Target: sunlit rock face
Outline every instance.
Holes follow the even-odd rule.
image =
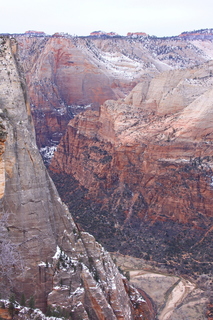
[[[137,80],[141,74],[141,63],[137,62],[118,52],[113,53],[103,52],[94,44],[90,40],[77,38],[50,37],[38,38],[22,36],[18,40],[22,59],[26,73],[32,110],[36,128],[37,136],[37,142],[39,147],[58,143],[60,138],[60,133],[64,133],[65,128],[69,120],[77,113],[87,108],[96,108],[106,100],[110,98],[114,99],[124,96],[137,82]]]
[[[146,36],[140,36],[136,38],[116,36],[112,37],[108,36],[75,37],[57,34],[49,36],[34,32],[30,32],[23,35],[16,36],[19,44],[19,50],[25,73],[29,90],[30,101],[36,132],[38,148],[53,147],[59,143],[61,137],[65,132],[67,123],[78,113],[88,108],[97,109],[105,100],[122,98],[131,91],[134,86],[144,78],[149,78],[168,69],[188,67],[212,59],[212,44],[209,40],[186,37],[158,38]]]
[[[65,135],[61,140],[50,166],[51,172],[63,198],[73,209],[77,220],[85,229],[90,231],[111,250],[116,250],[148,259],[153,259],[161,263],[173,266],[187,273],[193,268],[194,272],[211,269],[212,241],[212,186],[212,154],[213,94],[212,61],[201,66],[183,70],[176,70],[165,72],[150,80],[138,84],[126,98],[115,101],[110,100],[105,102],[97,112],[89,110],[80,114],[70,121]]]
[[[4,189],[1,185],[0,214],[0,248],[1,252],[0,265],[0,285],[1,297],[8,298],[12,292],[16,294],[16,298],[19,302],[23,293],[28,301],[33,295],[37,307],[45,311],[49,304],[53,309],[59,307],[74,319],[142,319],[155,319],[152,309],[148,307],[146,302],[134,288],[130,298],[125,282],[112,261],[109,254],[88,233],[80,231],[75,224],[66,206],[62,203],[54,185],[46,170],[36,145],[34,132],[25,83],[22,70],[18,62],[19,58],[16,51],[16,42],[7,38],[0,38],[0,82],[1,102],[0,120],[0,140],[1,154],[0,163],[5,162],[1,167],[1,176],[4,176]]]
[[[5,169],[5,165],[3,157],[3,155],[5,148],[4,144],[6,140],[7,134],[7,133],[4,126],[2,122],[0,124],[0,198],[4,195],[5,185],[5,175],[4,173]]]

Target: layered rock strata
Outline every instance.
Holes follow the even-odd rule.
[[[44,310],[50,305],[54,308],[60,307],[73,319],[154,319],[154,315],[148,312],[145,301],[136,290],[132,288],[131,297],[129,297],[122,278],[107,252],[88,233],[82,232],[77,228],[67,208],[61,201],[54,185],[45,168],[36,146],[35,137],[23,73],[18,63],[16,41],[5,38],[0,38],[0,52],[1,130],[0,140],[1,144],[1,164],[4,160],[2,169],[5,180],[4,188],[1,188],[0,211],[0,248],[1,252],[0,263],[0,284],[1,296],[7,297],[14,292],[19,301],[23,293],[28,301],[33,295],[37,306]]]
[[[77,113],[89,107],[96,108],[106,100],[120,97],[131,90],[136,83],[141,73],[140,68],[141,63],[134,61],[118,52],[111,54],[103,52],[88,39],[56,37],[35,38],[22,36],[18,38],[20,48],[20,52],[25,69],[28,84],[33,116],[34,117],[37,134],[37,142],[39,147],[53,144],[59,142],[61,136],[59,134],[64,133],[66,125],[70,119]]]
[[[212,174],[213,161],[212,157],[213,121],[212,105],[213,91],[213,63],[209,62],[201,66],[188,69],[165,72],[150,81],[144,81],[136,86],[126,98],[115,101],[105,101],[99,112],[89,111],[80,114],[70,121],[65,135],[61,140],[50,166],[55,181],[64,200],[71,206],[75,206],[74,210],[77,221],[81,223],[86,230],[90,230],[110,250],[116,250],[157,261],[162,264],[168,264],[185,272],[209,272],[212,267],[212,207],[213,203]]]
[[[16,36],[19,43],[19,49],[26,76],[29,89],[30,102],[36,130],[37,142],[39,148],[49,147],[57,145],[66,128],[67,123],[73,116],[86,108],[98,108],[105,100],[121,98],[128,94],[133,87],[145,77],[151,77],[163,71],[175,68],[184,68],[210,60],[213,55],[212,36],[209,32],[209,38],[200,40],[196,38],[184,37],[159,38],[146,36],[141,38],[122,37],[118,36],[112,37],[76,37],[60,35],[47,36],[35,33]]]

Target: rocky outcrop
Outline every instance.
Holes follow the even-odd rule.
[[[99,30],[100,31],[94,31],[90,33],[90,36],[95,37],[115,37],[119,36],[120,38],[119,34],[118,34],[114,32],[107,32]]]
[[[18,41],[20,54],[28,83],[31,108],[36,130],[37,142],[39,148],[56,146],[65,132],[67,123],[75,115],[86,108],[97,109],[105,100],[122,98],[131,91],[134,86],[145,78],[149,78],[163,71],[173,68],[183,68],[202,63],[212,58],[213,47],[211,41],[207,40],[198,41],[185,37],[159,38],[147,36],[141,36],[137,33],[133,33],[131,37],[124,37],[106,34],[101,37],[99,33],[86,37],[74,37],[62,34],[57,34],[49,36],[38,33],[27,33],[16,37]]]
[[[58,143],[61,137],[60,133],[64,133],[68,121],[77,113],[89,107],[97,108],[101,104],[108,99],[114,99],[123,96],[135,85],[141,73],[140,68],[140,64],[133,61],[127,57],[121,55],[119,52],[112,55],[101,51],[91,40],[78,38],[52,37],[30,37],[22,36],[18,38],[20,48],[20,52],[25,68],[28,85],[31,104],[37,135],[37,141],[39,148],[48,145],[53,145]],[[131,67],[131,74],[126,74]]]
[[[146,37],[149,35],[143,32],[128,32],[127,35],[129,37],[137,38],[138,37],[142,37],[146,36]]]
[[[45,33],[42,31],[28,30],[30,31],[26,31],[25,34],[29,34],[35,36],[45,36]]]
[[[4,160],[2,156],[4,152],[4,142],[5,144],[7,134],[4,126],[0,121],[0,198],[4,195],[5,181],[5,177],[4,172],[5,168],[4,164]]]
[[[165,72],[150,81],[144,81],[136,86],[126,98],[115,101],[105,101],[99,112],[89,111],[80,114],[70,121],[65,135],[61,140],[50,166],[50,170],[64,200],[71,206],[76,203],[74,210],[77,221],[81,223],[86,230],[90,230],[109,250],[132,254],[166,264],[185,272],[211,270],[212,248],[211,244],[212,232],[212,146],[212,129],[213,65],[211,61],[201,66],[188,69]]]
[[[186,38],[192,40],[199,39],[199,40],[203,39],[202,40],[206,39],[207,41],[207,39],[211,40],[212,38],[213,33],[213,29],[201,29],[199,30],[190,31],[186,32],[182,32],[179,36],[180,37]]]
[[[13,292],[19,301],[23,293],[28,301],[33,295],[37,306],[44,311],[49,304],[53,309],[59,307],[73,319],[138,319],[138,317],[145,319],[153,319],[152,315],[141,316],[141,304],[147,303],[141,297],[137,290],[133,290],[136,299],[130,298],[126,292],[122,277],[113,263],[108,253],[88,233],[80,231],[76,226],[67,208],[61,201],[54,185],[45,168],[36,146],[35,137],[23,73],[18,61],[16,42],[7,38],[0,38],[0,57],[1,124],[1,145],[5,144],[0,161],[4,161],[3,172],[5,179],[5,186],[0,199],[0,284],[1,296],[7,297]]]

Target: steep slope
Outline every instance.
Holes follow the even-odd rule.
[[[37,143],[43,154],[48,156],[47,152],[54,150],[47,147],[55,147],[66,130],[66,125],[73,116],[86,108],[95,109],[108,99],[115,99],[124,97],[144,77],[148,79],[163,71],[175,68],[186,68],[212,59],[213,53],[212,34],[209,33],[207,39],[185,36],[166,38],[160,38],[145,36],[135,38],[131,36],[127,37],[116,36],[112,37],[106,36],[74,37],[57,34],[52,36],[47,36],[40,34],[15,35],[19,43],[20,56],[23,64],[29,89],[30,102],[36,130]]]
[[[1,186],[0,211],[0,286],[1,296],[6,297],[15,292],[18,301],[24,293],[27,299],[34,295],[37,306],[43,310],[50,304],[54,309],[58,306],[67,311],[71,319],[154,319],[153,311],[148,308],[146,302],[134,288],[130,286],[126,280],[122,278],[107,252],[87,233],[78,230],[67,208],[61,201],[53,183],[45,168],[36,146],[35,137],[23,73],[18,63],[17,47],[15,41],[7,38],[0,38],[0,54],[1,128],[0,134],[1,158],[1,176],[5,177]],[[126,293],[131,292],[131,297]]]
[[[23,36],[18,38],[20,49],[20,53],[25,67],[31,102],[33,115],[37,132],[37,140],[39,147],[51,145],[50,140],[52,140],[52,144],[57,143],[65,129],[67,122],[77,113],[87,107],[91,107],[96,108],[106,100],[121,97],[126,93],[130,91],[137,82],[142,73],[141,63],[133,60],[118,52],[111,54],[102,52],[88,39],[56,37],[50,37],[42,39]]]
[[[89,111],[80,114],[70,121],[65,135],[61,140],[50,166],[53,177],[64,201],[72,206],[77,220],[109,249],[151,259],[186,273],[207,272],[212,270],[212,207],[213,203],[212,190],[212,132],[213,63],[209,62],[195,68],[165,72],[150,81],[143,81],[134,88],[127,98],[116,101],[105,101],[99,112]]]

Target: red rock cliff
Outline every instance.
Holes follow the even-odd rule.
[[[0,89],[1,97],[0,120],[0,159],[1,175],[5,178],[4,188],[1,188],[0,209],[0,289],[2,298],[8,298],[12,292],[16,294],[16,298],[19,302],[23,293],[27,300],[33,295],[37,307],[45,311],[48,304],[54,309],[59,307],[74,319],[106,319],[133,320],[139,317],[148,320],[154,319],[153,311],[147,312],[147,303],[134,288],[130,298],[125,288],[123,279],[109,255],[100,244],[95,241],[93,236],[85,232],[81,232],[75,224],[70,213],[67,208],[62,202],[45,168],[35,142],[35,136],[29,106],[25,80],[18,59],[15,41],[8,38],[0,38]],[[16,319],[23,319],[22,315],[18,315]],[[145,310],[146,316],[142,316]]]
[[[140,81],[145,77],[152,77],[160,72],[173,68],[190,66],[201,63],[212,58],[211,54],[212,46],[210,42],[200,41],[189,42],[185,39],[160,39],[149,37],[144,37],[140,39],[135,39],[127,37],[103,38],[60,36],[45,36],[33,34],[24,34],[17,37],[21,59],[24,67],[29,89],[30,100],[35,126],[38,146],[40,147],[56,145],[65,131],[67,124],[72,117],[90,105],[94,110],[106,100],[122,98]]]
[[[121,97],[133,87],[138,80],[140,74],[136,74],[131,79],[125,75],[126,69],[132,67],[131,72],[140,69],[130,61],[118,61],[118,68],[115,61],[111,61],[109,56],[101,54],[101,50],[96,47],[89,39],[54,37],[46,37],[42,38],[21,36],[18,40],[19,41],[20,51],[25,68],[29,88],[29,92],[37,134],[37,140],[39,147],[47,145],[48,138],[59,142],[57,134],[64,131],[67,123],[74,114],[86,106],[91,105],[94,109],[108,99]],[[119,54],[115,55],[113,58],[119,60]],[[120,74],[118,69],[121,69]]]
[[[93,202],[88,210],[76,207],[76,217],[85,226],[89,220],[92,226],[90,230],[111,249],[119,249],[126,253],[133,253],[139,256],[149,257],[166,262],[163,258],[167,259],[171,255],[176,257],[178,265],[181,254],[189,250],[188,244],[193,252],[186,254],[184,264],[188,265],[188,258],[192,255],[205,264],[211,254],[210,246],[206,253],[202,252],[196,254],[196,249],[211,239],[212,233],[211,223],[212,219],[213,192],[212,185],[212,172],[213,160],[212,155],[213,123],[212,100],[213,96],[212,63],[207,63],[202,66],[186,70],[177,70],[164,73],[150,81],[145,81],[135,87],[126,99],[116,101],[106,101],[99,112],[88,111],[80,114],[69,123],[65,136],[61,140],[51,164],[50,169],[55,175],[56,182],[61,189],[62,196],[67,203],[76,189],[68,186],[68,180],[78,183],[81,193],[80,201],[85,200],[88,206],[88,198]],[[122,239],[120,248],[116,239]],[[94,221],[90,221],[89,216],[93,216]],[[206,263],[207,269],[211,266]],[[114,242],[111,237],[116,237]],[[97,205],[92,209],[93,204]]]

